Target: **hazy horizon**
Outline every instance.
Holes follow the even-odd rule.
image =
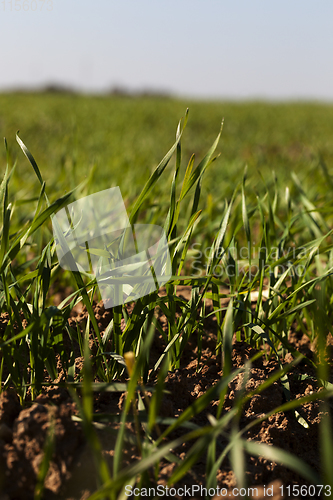
[[[0,92],[19,89],[34,90],[51,85],[60,85],[85,93],[104,93],[116,88],[132,93],[148,92],[167,94],[173,97],[206,100],[320,101],[333,102],[333,68],[329,62],[333,51],[333,3],[328,0],[296,0],[292,3],[282,0],[279,4],[265,3],[261,0],[236,0],[232,3],[222,0],[208,0],[204,3],[199,0],[162,0],[158,3],[151,0],[117,2],[102,0],[96,4],[83,0],[78,4],[57,0],[24,0],[14,2],[3,0],[0,9],[1,72],[0,77]]]

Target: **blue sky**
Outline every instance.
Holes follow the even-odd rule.
[[[81,90],[99,92],[118,86],[134,91],[146,89],[171,92],[176,95],[204,98],[221,98],[308,99],[333,100],[333,0],[229,0],[82,0],[78,1],[60,0],[0,0],[0,90],[14,87],[39,86],[53,82],[73,86]]]

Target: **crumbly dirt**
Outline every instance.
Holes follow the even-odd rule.
[[[46,476],[43,499],[84,500],[97,489],[97,478],[95,463],[78,417],[78,410],[67,390],[60,387],[45,386],[35,401],[27,401],[23,409],[14,391],[8,390],[0,394],[0,500],[33,499],[39,484],[38,479],[45,450],[53,428],[50,466]],[[161,403],[159,414],[164,417],[177,417],[211,387],[221,380],[223,373],[220,356],[215,356],[216,336],[216,320],[214,315],[205,320],[202,341],[202,353],[199,365],[197,358],[197,336],[191,337],[185,349],[180,368],[167,374],[165,381],[166,393]],[[293,411],[276,413],[255,426],[249,427],[243,436],[246,439],[277,446],[299,457],[320,474],[319,423],[323,414],[319,400],[307,404],[298,409],[301,416],[308,424],[307,428],[300,424]],[[303,478],[286,467],[263,458],[245,455],[248,486],[257,487],[257,494],[252,495],[253,499],[282,499],[281,486],[307,484]],[[275,357],[264,355],[254,361],[246,374],[242,373],[236,376],[229,385],[222,414],[231,410],[240,392],[254,390],[281,367]],[[249,399],[243,408],[239,422],[239,428],[244,428],[286,401],[286,396],[281,381],[277,380],[267,389]],[[302,361],[289,372],[290,390],[293,400],[321,390],[316,381],[316,370]],[[125,398],[124,393],[96,392],[94,396],[94,413],[120,414]],[[96,425],[96,432],[101,444],[103,455],[111,471],[114,446],[118,429],[117,424]],[[173,487],[179,488],[191,485],[205,486],[206,458],[204,453],[188,474]],[[221,464],[217,476],[218,487],[226,489],[228,498],[242,498],[233,495],[232,490],[237,484],[229,459],[225,458]],[[244,342],[233,337],[232,363],[233,369],[242,367],[258,352]],[[305,334],[295,328],[289,335],[289,342],[309,358],[315,359],[316,347]],[[112,318],[112,309],[104,309],[103,303],[94,304],[94,311],[102,337],[107,326]],[[213,400],[207,408],[192,419],[195,424],[203,427],[209,423],[208,417],[217,415],[219,400]],[[129,425],[128,430],[134,440],[124,451],[123,467],[140,458],[136,446],[133,426]],[[160,463],[157,485],[165,485],[177,466],[165,459]],[[158,360],[166,345],[162,336],[157,330],[151,352],[151,367]],[[78,323],[81,330],[85,328],[88,313],[82,308],[74,310],[70,322],[73,327]],[[79,376],[83,363],[80,348],[75,345],[75,376]],[[193,443],[185,443],[173,452],[182,460]],[[228,442],[227,436],[219,436],[216,444],[219,455]],[[185,300],[190,300],[190,290],[185,287],[179,287],[176,294]],[[156,313],[164,332],[168,329],[166,317],[158,309]],[[92,329],[89,342],[93,358],[96,351]],[[328,335],[328,355],[331,361],[332,336]],[[64,380],[64,372],[59,364],[58,383]],[[280,361],[284,364],[292,362],[292,356],[288,354]],[[182,435],[183,430],[177,429],[169,438],[175,438]],[[213,310],[209,300],[206,305],[206,314]],[[203,498],[198,496],[173,496],[173,498]],[[1,328],[6,322],[6,316],[1,316]],[[126,324],[122,319],[122,330]]]
[[[51,442],[53,450],[51,464],[45,480],[45,498],[54,498],[54,494],[59,492],[61,486],[69,475],[69,468],[83,443],[83,436],[82,429],[71,418],[74,408],[67,392],[56,389],[52,389],[49,396],[39,395],[31,406],[22,408],[16,395],[13,391],[4,391],[0,396],[0,465],[2,489],[5,494],[2,498],[19,499],[32,499],[38,482],[38,475],[43,459],[47,436],[51,436],[50,429],[54,427],[54,438]]]

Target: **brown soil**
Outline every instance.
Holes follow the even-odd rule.
[[[44,499],[84,500],[97,488],[97,477],[94,461],[77,416],[78,411],[67,390],[57,387],[44,387],[42,394],[22,408],[14,391],[3,391],[0,396],[0,500],[32,499],[38,483],[38,475],[43,459],[47,437],[53,425],[54,435],[51,464],[46,477]],[[200,396],[220,380],[223,374],[220,357],[216,357],[214,350],[216,343],[216,321],[213,315],[205,322],[200,365],[197,360],[197,337],[191,338],[185,350],[180,369],[168,374],[165,380],[165,387],[168,391],[161,404],[160,415],[164,417],[178,416]],[[246,432],[244,438],[268,444],[273,444],[300,457],[320,474],[320,461],[318,429],[322,414],[319,400],[307,404],[298,410],[309,425],[307,429],[296,420],[294,412],[274,414]],[[268,498],[281,499],[280,485],[306,484],[303,478],[285,467],[260,457],[251,457],[246,455],[247,485],[259,488],[253,498],[260,499]],[[229,385],[223,412],[227,412],[232,408],[240,390],[254,390],[279,368],[276,358],[262,356],[253,363],[245,381],[243,374],[237,375]],[[286,401],[282,385],[279,379],[267,389],[251,398],[243,408],[238,427],[243,428],[255,419],[263,416]],[[316,382],[316,371],[308,365],[300,362],[289,374],[290,388],[293,400],[320,390]],[[120,393],[94,393],[94,413],[120,414],[124,401],[124,394]],[[118,424],[96,425],[96,429],[106,461],[112,468],[112,459]],[[205,485],[206,464],[204,455],[186,476],[174,486]],[[247,344],[234,338],[232,356],[233,369],[241,367],[257,352]],[[236,480],[228,459],[222,462],[217,477],[219,487],[228,489],[228,498],[242,498],[232,496],[232,488],[236,487]],[[306,336],[295,329],[289,336],[289,342],[309,357],[314,357],[315,347]],[[112,310],[106,310],[101,303],[95,305],[95,313],[102,336],[112,317]],[[157,484],[165,485],[177,465],[166,460],[161,461]],[[208,425],[207,414],[215,416],[219,404],[217,399],[203,412],[193,418],[193,422],[201,426]],[[152,367],[166,347],[163,338],[157,331],[151,353]],[[124,452],[124,466],[140,458],[134,441]],[[74,312],[70,321],[84,327],[87,313],[83,310]],[[76,375],[82,368],[83,360],[78,346],[76,346]],[[174,452],[181,460],[192,444],[184,444]],[[185,287],[179,287],[177,294],[188,301],[191,292]],[[220,435],[217,444],[217,453],[221,453],[228,440]],[[167,322],[163,313],[157,312],[162,329],[167,330]],[[95,350],[92,331],[89,345],[93,355]],[[291,361],[293,357],[289,354],[281,361],[285,364]],[[178,437],[184,431],[176,430],[170,438]],[[60,366],[60,373],[57,382],[63,381],[63,373]],[[207,302],[206,312],[212,311],[211,304]],[[199,495],[185,498],[203,498]],[[5,317],[0,320],[5,324]]]

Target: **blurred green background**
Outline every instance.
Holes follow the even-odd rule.
[[[196,165],[208,150],[218,134],[223,117],[224,127],[217,151],[221,155],[209,168],[202,182],[202,201],[218,206],[230,195],[242,178],[245,166],[248,166],[248,187],[250,196],[272,186],[274,181],[273,170],[282,190],[289,186],[292,195],[294,188],[290,173],[295,170],[310,199],[328,203],[331,199],[328,189],[329,172],[333,169],[333,105],[316,103],[223,102],[181,100],[157,95],[108,95],[98,96],[56,92],[0,94],[0,134],[7,139],[12,162],[17,161],[17,167],[11,185],[11,196],[18,200],[30,199],[39,192],[39,184],[31,167],[15,141],[15,132],[20,129],[20,136],[35,158],[46,183],[46,191],[51,200],[90,177],[87,190],[92,192],[118,185],[127,204],[131,204],[142,189],[150,174],[174,142],[178,122],[189,107],[189,119],[182,141],[182,169],[185,169],[192,153],[196,155]],[[168,203],[174,162],[171,162],[163,176],[165,181],[156,184],[151,202]],[[5,147],[1,147],[1,155],[3,172],[6,164]]]

